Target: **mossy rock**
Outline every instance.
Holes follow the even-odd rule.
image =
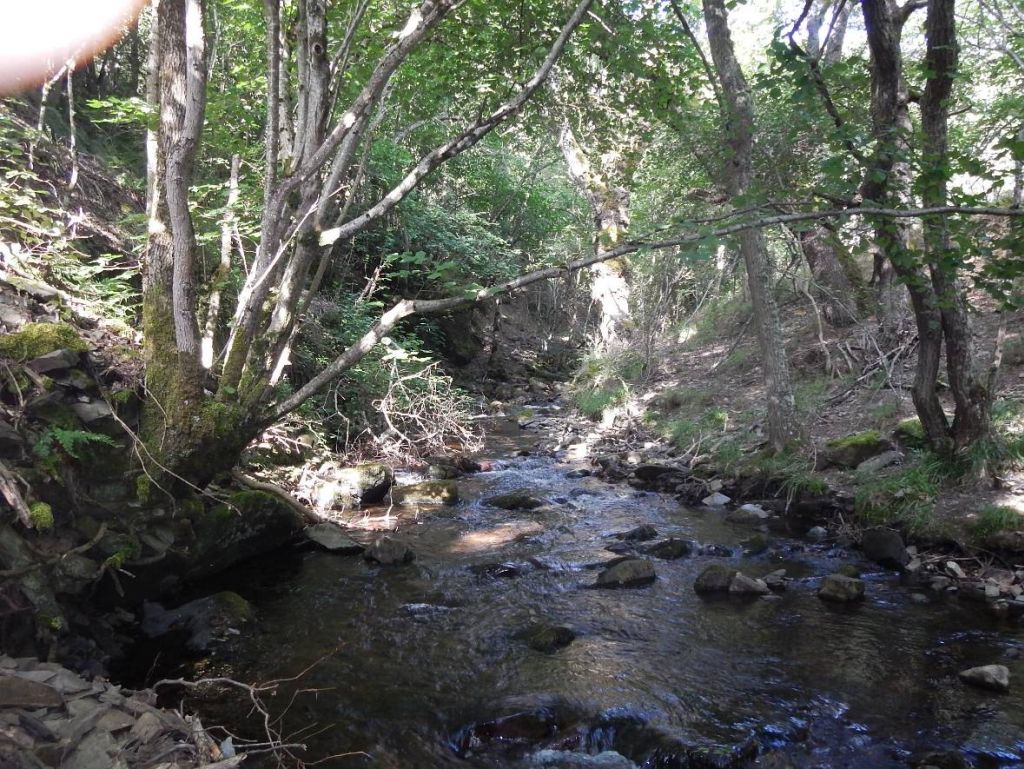
[[[191,552],[186,572],[188,578],[204,577],[217,573],[243,560],[270,552],[280,547],[301,532],[304,522],[297,512],[275,495],[259,491],[242,491],[233,495],[224,503],[194,515],[193,524],[196,540]]]
[[[874,430],[870,430],[829,441],[826,445],[824,456],[829,465],[847,468],[853,468],[870,458],[891,449],[891,443]]]
[[[40,530],[52,529],[54,525],[54,517],[52,507],[48,504],[44,502],[34,502],[29,509],[29,517],[35,529]]]
[[[459,492],[457,484],[451,480],[431,480],[407,486],[392,488],[392,498],[398,504],[411,505],[424,504],[453,506],[459,502]]]
[[[892,440],[900,447],[906,449],[921,449],[926,446],[927,440],[923,426],[917,417],[912,417],[899,422],[892,432]]]
[[[0,337],[0,357],[12,358],[20,362],[35,359],[57,350],[64,349],[79,353],[87,351],[88,347],[75,328],[67,323],[50,323],[36,322],[26,324],[20,331]]]

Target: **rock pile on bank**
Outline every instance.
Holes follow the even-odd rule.
[[[7,769],[135,769],[189,769],[200,766],[227,769],[239,765],[242,756],[228,757],[205,732],[198,720],[156,707],[156,694],[151,691],[128,691],[101,679],[90,681],[59,665],[34,659],[0,656],[0,765]]]

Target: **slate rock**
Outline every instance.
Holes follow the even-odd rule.
[[[861,542],[861,546],[866,558],[887,568],[901,571],[911,560],[901,536],[893,530],[884,528],[875,528],[864,531]]]
[[[1005,666],[994,664],[970,668],[959,672],[959,678],[966,683],[977,687],[999,692],[1008,692],[1010,687],[1009,669]]]
[[[365,547],[345,534],[340,527],[330,523],[320,523],[307,527],[303,532],[306,538],[328,551],[343,555],[357,554],[364,551]]]
[[[0,708],[16,707],[30,710],[40,708],[60,707],[63,703],[63,699],[57,690],[46,684],[15,676],[0,676]]]
[[[58,349],[27,362],[27,366],[37,373],[51,375],[73,368],[79,364],[80,353],[66,349]]]
[[[865,593],[864,584],[862,580],[837,574],[832,574],[824,578],[818,592],[818,597],[827,601],[841,603],[848,603],[863,600]]]
[[[384,565],[398,565],[410,563],[415,559],[415,553],[404,543],[387,536],[383,536],[377,540],[362,554],[366,560]]]
[[[656,580],[656,573],[652,563],[644,559],[627,557],[617,561],[599,573],[594,586],[600,588],[622,588],[639,587],[651,584]]]
[[[705,568],[695,581],[694,589],[698,594],[727,593],[734,578],[739,571],[722,564],[711,564]]]

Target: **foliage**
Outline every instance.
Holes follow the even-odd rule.
[[[118,445],[111,437],[103,434],[77,429],[67,429],[56,426],[50,426],[42,433],[33,445],[33,452],[43,460],[53,459],[63,455],[76,459],[81,459],[81,451],[86,448],[99,445],[110,446]]]
[[[38,530],[52,529],[54,525],[54,518],[52,508],[50,505],[44,502],[35,502],[30,505],[29,510],[29,516],[35,528]]]
[[[956,473],[944,459],[928,453],[921,453],[894,472],[880,476],[874,474],[861,478],[855,497],[854,506],[855,512],[863,521],[881,524],[903,524],[914,530],[921,530],[927,525],[936,499],[944,487],[955,479]]]
[[[990,504],[985,506],[978,512],[977,516],[968,526],[969,531],[976,537],[983,539],[1004,531],[1012,531],[1019,530],[1024,522],[1024,518],[1016,509],[1006,506]]]
[[[597,419],[610,407],[621,405],[626,401],[633,386],[643,381],[647,373],[647,365],[642,356],[633,350],[625,350],[606,355],[591,355],[584,359],[569,386],[569,393],[577,409],[590,419]]]

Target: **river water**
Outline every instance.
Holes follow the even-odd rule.
[[[293,676],[317,662],[297,683],[284,685],[270,705],[279,713],[300,688],[284,718],[283,731],[308,745],[307,761],[341,753],[355,753],[326,765],[348,767],[526,767],[554,759],[545,749],[591,754],[613,749],[641,765],[665,767],[746,766],[738,757],[781,748],[795,767],[905,768],[920,750],[956,750],[978,766],[1024,767],[1024,631],[977,606],[899,584],[899,577],[834,546],[772,535],[768,551],[746,557],[740,544],[755,530],[725,522],[721,512],[686,509],[673,499],[592,478],[566,479],[573,466],[547,456],[512,457],[517,441],[493,440],[491,451],[508,453],[495,470],[459,479],[463,501],[455,508],[410,510],[381,521],[379,510],[352,518],[357,538],[369,541],[385,526],[414,549],[417,559],[411,565],[380,567],[359,558],[309,550],[283,551],[274,562],[245,565],[218,580],[218,589],[235,589],[253,604],[258,620],[234,641],[229,661],[216,670],[249,681]],[[728,547],[734,555],[654,560],[658,579],[647,588],[589,590],[615,533],[651,523],[662,537],[675,536]],[[702,568],[723,561],[755,577],[784,567],[793,580],[783,594],[759,599],[702,599],[691,588]],[[863,569],[868,598],[856,607],[825,604],[815,595],[819,579],[847,562]],[[1010,666],[1013,690],[1003,695],[970,688],[957,681],[958,670],[991,662]],[[552,653],[537,652],[515,636],[538,621],[568,626],[578,635],[570,645]],[[526,488],[552,503],[538,512],[508,512],[482,503],[489,495]],[[206,722],[221,720],[246,731],[244,700],[205,702]]]

